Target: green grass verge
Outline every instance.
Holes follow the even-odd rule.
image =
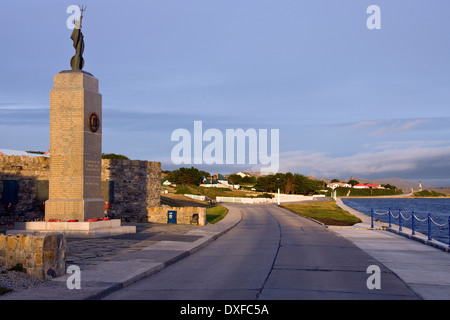
[[[228,211],[228,209],[221,205],[215,205],[215,206],[207,208],[206,215],[207,222],[213,224],[217,223],[219,221],[225,217]]]
[[[322,201],[320,202],[310,202],[291,204],[282,204],[281,206],[293,212],[313,219],[323,223],[326,225],[334,225],[349,226],[362,221],[359,218],[349,213],[338,206],[336,204],[334,201]]]
[[[403,193],[404,192],[400,189],[363,189],[349,188],[339,187],[335,189],[337,193],[337,196],[354,196],[352,197],[360,196],[364,197],[364,196],[368,197],[369,196],[382,196],[399,195]]]
[[[416,192],[414,193],[414,197],[447,197],[447,195],[435,191],[423,190],[424,191]]]
[[[256,196],[258,193],[241,190],[233,190],[226,188],[210,187],[188,186],[178,186],[176,193],[181,194],[189,194],[204,195],[211,199],[215,200],[217,196],[230,197],[245,197]]]

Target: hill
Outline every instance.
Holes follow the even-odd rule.
[[[446,186],[448,187],[434,187],[427,189],[429,190],[441,193],[448,195],[450,195],[450,186]]]

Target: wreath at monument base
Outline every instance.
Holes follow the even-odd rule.
[[[7,204],[5,207],[5,211],[9,213],[10,213],[14,212],[15,208],[15,206],[11,203]]]

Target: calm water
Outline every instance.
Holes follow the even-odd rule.
[[[395,217],[397,217],[400,209],[403,216],[410,220],[405,221],[402,217],[402,226],[412,229],[410,216],[413,211],[417,218],[422,220],[427,218],[427,214],[430,213],[433,220],[440,225],[445,224],[445,226],[438,226],[432,223],[431,234],[433,239],[449,244],[449,233],[448,218],[450,215],[450,198],[410,199],[395,199],[343,199],[344,204],[369,216],[372,208],[377,213],[383,213],[390,209]],[[415,220],[415,230],[428,236],[428,226],[427,221],[423,222]],[[388,222],[388,215],[381,215],[375,214],[373,218]],[[391,223],[398,226],[398,218],[392,218]]]

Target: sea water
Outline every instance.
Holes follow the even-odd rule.
[[[412,229],[412,221],[411,217],[412,211],[417,218],[415,221],[415,231],[428,236],[428,222],[423,220],[427,219],[428,213],[430,213],[433,221],[431,224],[431,237],[436,240],[448,244],[449,242],[449,228],[448,221],[450,214],[450,198],[381,198],[377,199],[371,198],[364,198],[358,199],[353,198],[349,199],[342,199],[344,204],[356,210],[369,216],[371,215],[371,209],[375,211],[374,218],[387,223],[389,221],[388,214],[383,214],[390,209],[395,217],[391,217],[392,224],[398,227],[399,223],[398,215],[400,210],[403,216],[402,219],[402,227]]]

